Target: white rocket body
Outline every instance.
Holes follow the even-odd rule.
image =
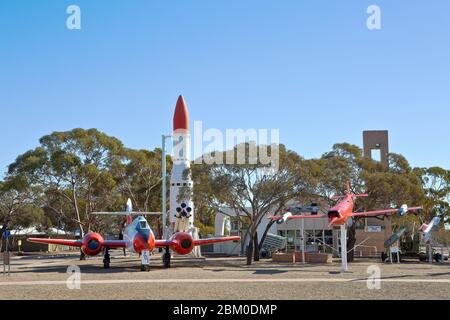
[[[194,204],[192,200],[192,194],[193,182],[190,173],[186,175],[186,170],[190,168],[191,139],[189,132],[187,108],[183,98],[181,96],[177,103],[174,118],[173,147],[173,165],[170,182],[170,222],[174,232],[190,232],[194,226]],[[181,199],[180,196],[182,187],[187,191]]]

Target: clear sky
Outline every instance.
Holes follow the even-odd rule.
[[[442,166],[450,169],[450,0],[414,1],[355,0],[337,1],[313,0],[129,0],[28,0],[0,0],[0,170],[4,169],[17,155],[37,146],[40,137],[53,131],[95,127],[122,140],[127,147],[152,149],[159,146],[162,133],[170,134],[174,107],[179,94],[183,94],[189,106],[191,121],[202,120],[205,128],[253,128],[280,129],[280,141],[307,158],[320,156],[336,142],[347,142],[362,145],[362,131],[366,129],[389,129],[391,151],[405,155],[414,166]],[[372,3],[381,7],[382,30],[370,31],[366,28],[367,8]],[[81,7],[81,30],[68,30],[66,9],[71,3]]]

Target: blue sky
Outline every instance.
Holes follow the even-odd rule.
[[[130,0],[70,0],[48,0],[34,1],[0,0],[0,170],[4,169],[17,155],[37,146],[40,137],[53,131],[95,127],[122,140],[128,147],[152,149],[159,146],[161,133],[170,133],[173,112],[178,95],[183,94],[189,106],[191,121],[202,120],[204,128],[255,128],[280,129],[280,141],[306,157],[318,157],[339,141],[362,145],[362,131],[366,129],[389,129],[391,151],[405,155],[414,166],[442,166],[450,169],[450,18],[449,0],[409,1],[241,0]],[[83,29],[70,31],[66,27],[66,7],[71,4],[80,5]],[[372,4],[380,5],[382,15],[382,28],[379,32],[366,29],[367,7]]]

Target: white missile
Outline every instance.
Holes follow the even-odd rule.
[[[433,231],[437,229],[439,225],[441,218],[436,216],[432,220],[428,225],[426,224],[422,225],[421,230],[422,231],[424,235],[424,239],[425,243],[428,243],[430,241]]]
[[[190,168],[190,146],[189,117],[187,107],[183,97],[181,95],[178,99],[174,115],[173,136],[173,165],[170,182],[170,221],[174,232],[186,232],[194,227],[194,205],[190,193],[192,192],[193,184],[191,176],[185,174],[186,170]],[[180,192],[183,187],[190,188],[191,192],[185,193],[183,198],[179,199]]]

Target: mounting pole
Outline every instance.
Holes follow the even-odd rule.
[[[431,238],[428,245],[429,261],[430,262],[428,263],[433,264],[433,254],[432,250],[433,250],[431,243]]]
[[[304,264],[306,263],[305,258],[305,240],[304,227],[305,229],[304,223],[304,219],[301,219],[301,229],[302,245],[302,264]]]
[[[167,181],[166,183],[167,177],[166,156],[166,139],[171,138],[171,136],[162,135],[162,221],[163,235],[163,239],[167,239]]]
[[[341,270],[342,272],[346,272],[348,271],[347,254],[347,231],[345,223],[340,226],[341,236]]]

